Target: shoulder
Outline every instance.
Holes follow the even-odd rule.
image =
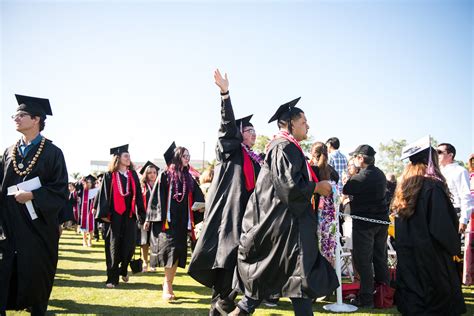
[[[63,154],[61,149],[54,144],[53,143],[51,140],[47,139],[46,138],[44,148],[50,152],[59,153],[62,155]]]

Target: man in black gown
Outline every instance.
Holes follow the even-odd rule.
[[[257,180],[255,189],[248,202],[242,222],[242,233],[238,247],[237,274],[240,282],[239,286],[245,295],[231,315],[251,315],[264,298],[275,296],[280,297],[289,297],[293,304],[295,315],[312,315],[312,299],[332,293],[338,286],[337,278],[334,270],[326,259],[318,252],[317,215],[313,202],[315,193],[326,196],[331,193],[331,185],[326,181],[319,181],[307,161],[299,142],[307,138],[308,126],[304,112],[295,106],[299,98],[280,106],[269,122],[277,121],[279,131],[269,145],[263,166]]]
[[[16,130],[23,134],[22,138],[14,145],[6,149],[0,167],[1,192],[0,197],[0,222],[5,232],[6,239],[0,242],[0,314],[8,310],[18,310],[28,308],[33,315],[42,315],[46,312],[56,270],[58,255],[59,229],[58,220],[59,213],[66,203],[68,195],[68,178],[65,161],[61,150],[40,134],[45,125],[46,115],[52,115],[49,100],[39,98],[16,95],[19,106],[15,115],[12,116],[16,124]],[[21,183],[33,179],[39,180],[40,184],[23,190],[16,186]]]
[[[216,305],[224,312],[230,312],[235,308],[234,297],[228,297],[232,290],[232,280],[237,260],[237,250],[241,229],[242,217],[249,198],[255,187],[255,180],[260,170],[262,159],[251,151],[256,139],[255,131],[250,121],[251,115],[236,121],[229,95],[227,75],[223,78],[217,69],[214,75],[216,82],[220,89],[222,98],[221,107],[221,123],[216,153],[217,164],[215,168],[215,175],[208,193],[208,198],[206,202],[205,221],[204,226],[193,253],[188,272],[195,280],[208,287],[213,289],[211,304],[210,315],[219,315]]]

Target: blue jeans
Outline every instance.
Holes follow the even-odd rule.
[[[290,298],[292,303],[295,316],[304,316],[313,315],[312,306],[312,299],[308,298]],[[249,297],[245,295],[238,304],[238,308],[250,314],[252,314],[255,310],[261,303],[263,299],[256,300]]]

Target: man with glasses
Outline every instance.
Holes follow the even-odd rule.
[[[14,310],[29,309],[33,315],[44,315],[47,309],[49,299],[57,266],[59,234],[58,215],[67,202],[68,194],[68,176],[62,151],[39,133],[45,128],[46,115],[52,115],[49,100],[21,95],[16,95],[19,106],[15,115],[12,116],[17,130],[22,136],[17,143],[6,149],[0,164],[0,222],[3,223],[6,239],[0,242],[0,314],[4,314],[6,310]]]
[[[468,171],[454,160],[456,154],[456,150],[454,146],[448,143],[443,143],[438,145],[437,151],[441,172],[445,178],[450,192],[452,195],[453,205],[457,213],[460,218],[459,223],[459,232],[463,234],[466,229],[474,204],[470,191],[470,183]]]
[[[237,261],[237,250],[242,229],[242,218],[249,198],[255,187],[255,182],[263,162],[262,158],[251,149],[256,142],[256,132],[250,120],[252,115],[236,120],[229,95],[227,73],[224,78],[217,69],[214,74],[215,83],[220,88],[221,98],[221,120],[216,151],[216,159],[215,174],[207,195],[204,226],[193,252],[188,272],[190,276],[213,291],[209,315],[227,314],[235,308],[232,280]]]
[[[364,307],[373,308],[374,274],[376,282],[389,284],[389,277],[387,261],[387,239],[388,229],[387,224],[379,223],[357,219],[353,219],[352,223],[353,253],[353,261],[356,269],[359,273],[360,277],[360,290],[358,298],[350,303],[362,308]],[[345,184],[343,188],[343,194],[352,196],[350,203],[351,215],[354,215],[376,221],[389,222],[388,209],[386,199],[386,177],[380,169],[374,166],[375,158],[375,151],[370,145],[361,145],[353,152],[349,154],[353,157],[354,166],[360,168],[360,172],[350,177]]]

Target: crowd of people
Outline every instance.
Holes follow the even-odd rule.
[[[453,145],[442,142],[435,150],[429,137],[406,146],[400,155],[408,162],[401,176],[387,175],[375,165],[376,152],[372,146],[363,143],[349,154],[349,159],[339,151],[340,142],[337,137],[315,142],[308,158],[299,143],[307,139],[309,124],[303,109],[297,107],[300,97],[280,106],[268,122],[276,122],[277,128],[263,155],[253,151],[257,134],[250,115],[236,119],[230,97],[228,77],[215,70],[214,78],[221,94],[221,119],[216,149],[216,166],[200,174],[191,166],[189,150],[173,142],[164,154],[166,166],[163,170],[149,161],[136,171],[127,145],[111,148],[108,171],[97,176],[89,175],[68,186],[68,176],[62,151],[41,135],[47,115],[53,115],[48,99],[17,95],[18,107],[13,118],[22,138],[4,152],[0,167],[0,311],[28,309],[33,315],[42,315],[46,312],[56,270],[61,224],[73,220],[82,236],[84,247],[90,247],[101,231],[105,242],[104,255],[106,266],[105,287],[111,290],[129,281],[129,269],[136,247],[140,247],[144,273],[164,268],[162,299],[166,301],[177,300],[173,288],[177,267],[186,268],[189,239],[193,248],[187,274],[213,291],[209,301],[209,315],[250,315],[261,303],[277,305],[279,298],[286,297],[291,300],[295,315],[312,315],[312,304],[317,298],[333,294],[339,284],[335,269],[338,210],[353,227],[344,233],[351,236],[354,269],[360,282],[359,294],[350,302],[361,308],[374,308],[374,289],[380,284],[390,285],[387,249],[389,214],[394,218],[397,260],[395,302],[403,315],[459,315],[466,311],[460,284],[474,284],[474,234],[471,229],[474,185],[474,155],[469,158],[471,175],[455,161],[456,151]],[[461,235],[464,235],[464,269],[461,277],[455,258],[461,256]]]

